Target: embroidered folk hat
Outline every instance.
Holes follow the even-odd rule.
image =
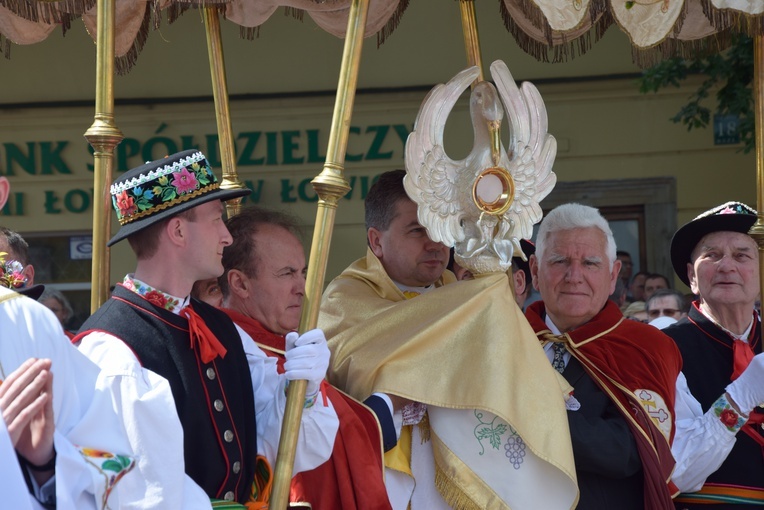
[[[213,200],[227,200],[247,195],[251,192],[248,188],[223,190],[203,153],[197,150],[187,150],[143,165],[126,172],[111,185],[110,194],[121,228],[106,245],[110,246],[143,229],[159,221]]]
[[[0,252],[0,286],[8,288],[35,300],[39,299],[45,289],[44,285],[39,284],[27,286],[27,279],[23,272],[25,267],[21,262],[7,258],[8,252]]]
[[[732,231],[747,234],[757,218],[756,210],[740,202],[731,201],[713,208],[701,214],[680,228],[673,236],[670,249],[672,265],[677,275],[685,284],[689,286],[689,282],[687,274],[687,264],[691,262],[691,255],[699,241],[707,234],[720,231]]]

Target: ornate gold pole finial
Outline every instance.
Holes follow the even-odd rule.
[[[474,0],[459,0],[464,39],[467,58],[468,66],[478,66],[480,72],[472,86],[477,83],[484,80],[484,76],[479,38],[476,19]]]
[[[312,182],[319,198],[314,232],[309,261],[303,310],[299,329],[302,333],[316,327],[338,200],[349,191],[350,187],[343,173],[350,123],[354,102],[363,38],[367,17],[369,0],[352,0],[349,15],[348,24],[325,164],[322,171]],[[274,510],[287,509],[290,484],[307,381],[291,381],[288,391],[287,401],[274,476],[274,484],[269,507]]]
[[[113,87],[115,48],[115,0],[97,0],[96,87],[96,98],[94,122],[84,135],[94,150],[94,201],[93,224],[93,244],[91,278],[92,282],[91,295],[91,313],[96,311],[108,298],[109,292],[110,267],[109,250],[106,245],[110,237],[111,199],[109,189],[112,179],[112,172],[114,160],[114,148],[123,140],[123,135],[114,123],[114,91]]]
[[[243,185],[239,178],[236,167],[235,151],[230,113],[227,83],[222,45],[222,40],[218,10],[214,7],[204,7],[204,15],[213,92],[223,176],[221,184],[221,189],[244,189]],[[240,212],[242,197],[226,201],[228,217],[234,216]]]
[[[754,97],[755,129],[757,196],[756,208],[757,212],[757,220],[750,230],[749,233],[757,244],[759,249],[760,281],[760,288],[764,288],[764,167],[764,37],[758,34],[754,39]]]

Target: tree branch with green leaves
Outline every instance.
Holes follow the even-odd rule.
[[[746,154],[755,148],[755,117],[752,87],[753,77],[753,43],[751,38],[743,35],[735,35],[730,47],[724,52],[697,59],[671,58],[645,70],[639,81],[640,93],[656,92],[669,86],[679,87],[689,76],[698,75],[705,77],[703,81],[671,120],[676,123],[683,123],[689,130],[708,127],[714,102],[710,97],[715,89],[716,106],[714,113],[720,115],[736,115],[740,120],[738,131],[743,144],[742,151]]]

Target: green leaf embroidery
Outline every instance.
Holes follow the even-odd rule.
[[[483,455],[485,451],[482,440],[487,439],[492,448],[498,450],[501,444],[501,436],[505,434],[509,426],[503,422],[495,423],[499,418],[496,416],[489,422],[483,421],[483,415],[484,414],[475,409],[474,413],[479,422],[473,432],[481,446],[481,450],[478,455]]]
[[[142,211],[151,208],[153,204],[147,200],[142,196],[140,198],[135,201],[135,205]]]
[[[173,199],[177,196],[175,189],[172,187],[167,187],[163,192],[162,197],[162,201],[165,202],[169,201]]]
[[[113,460],[107,460],[101,466],[103,470],[113,471],[117,473],[121,471],[125,468],[120,462]]]

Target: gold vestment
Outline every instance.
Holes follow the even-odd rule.
[[[391,394],[446,410],[467,410],[480,420],[486,410],[509,424],[536,457],[546,464],[545,473],[530,490],[537,490],[542,502],[553,478],[564,493],[562,508],[573,508],[577,499],[576,477],[565,407],[565,398],[572,390],[551,366],[534,332],[517,306],[506,273],[484,275],[470,281],[456,282],[449,271],[436,284],[437,288],[408,301],[384,271],[381,262],[367,249],[367,256],[356,261],[330,283],[323,296],[318,326],[326,332],[332,357],[328,375],[330,382],[362,401],[376,391]],[[448,437],[460,433],[438,416],[452,417],[454,413],[434,413],[430,410],[430,423],[439,489],[448,503],[468,508],[510,508],[505,499],[485,483],[482,473],[487,468],[475,465],[487,458],[481,453],[464,455],[454,451],[454,446],[476,441],[474,436]]]

